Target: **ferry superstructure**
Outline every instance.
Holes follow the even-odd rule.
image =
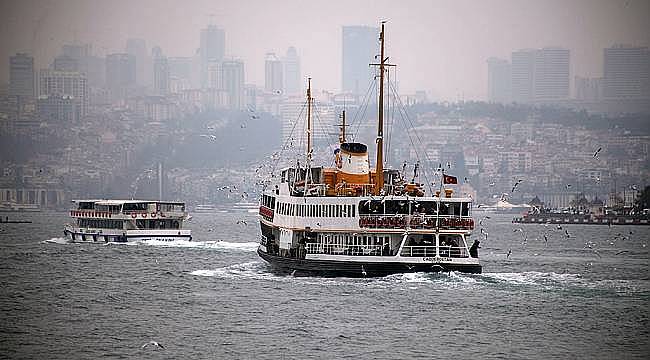
[[[191,230],[182,228],[188,217],[184,203],[180,202],[144,200],[72,200],[76,207],[69,212],[73,220],[71,224],[66,224],[64,230],[65,237],[74,242],[133,242],[151,240],[162,241],[185,240],[192,240]]]
[[[370,169],[367,146],[359,142],[346,142],[344,116],[339,148],[335,153],[335,168],[311,165],[311,82],[307,91],[307,140],[306,165],[282,168],[278,181],[266,188],[261,197],[259,210],[261,233],[258,255],[273,266],[281,270],[339,276],[381,276],[394,273],[454,271],[480,273],[482,269],[478,259],[478,242],[468,246],[469,237],[474,227],[472,216],[472,199],[468,197],[453,197],[453,189],[441,187],[435,194],[426,195],[425,185],[405,178],[404,171],[383,168],[383,109],[384,67],[388,66],[384,51],[384,24],[381,33],[381,60],[379,64],[379,103],[376,164],[374,169]],[[454,177],[442,174],[441,184],[456,182]]]

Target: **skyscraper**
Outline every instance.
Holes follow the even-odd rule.
[[[17,53],[16,55],[10,57],[10,72],[9,95],[31,98],[35,97],[34,64],[34,58],[25,53]]]
[[[646,47],[638,47],[622,45],[616,45],[609,48],[604,49],[604,60],[603,97],[607,99],[650,99],[650,50]]]
[[[208,83],[207,75],[208,65],[210,61],[221,61],[225,54],[225,31],[222,29],[214,25],[208,25],[207,28],[201,30],[200,35],[200,51],[201,81],[202,87],[207,87]]]
[[[75,58],[65,55],[61,55],[54,58],[53,65],[53,69],[57,71],[80,72],[80,67],[79,60]]]
[[[508,60],[492,57],[487,60],[488,66],[488,102],[509,103],[512,97],[511,84],[512,70],[510,62]]]
[[[145,39],[131,38],[126,41],[126,53],[130,55],[134,58],[136,71],[135,74],[135,83],[139,85],[150,86],[152,82],[151,64],[151,60],[148,53]]]
[[[136,69],[135,58],[131,55],[123,53],[109,54],[106,59],[106,81],[111,101],[127,98],[129,88],[135,87],[136,81]]]
[[[512,82],[512,100],[519,103],[542,102],[549,102],[568,99],[569,95],[570,71],[570,50],[559,48],[543,48],[541,49],[527,49],[515,51],[512,54],[511,76]]]
[[[170,79],[170,73],[169,64],[167,59],[168,58],[164,56],[160,47],[155,47],[152,49],[153,65],[154,93],[157,95],[165,95],[169,93]]]
[[[78,72],[59,71],[47,69],[41,69],[39,77],[39,97],[44,98],[63,98],[71,100],[76,106],[76,118],[80,118],[87,113],[89,102],[89,98],[87,80],[85,75]]]
[[[275,53],[267,53],[265,61],[265,91],[275,94],[282,94],[283,90],[283,66],[282,62],[278,59]]]
[[[559,100],[565,100],[569,98],[570,74],[570,51],[567,49],[549,47],[540,49],[535,52],[534,71],[534,101],[541,102],[545,102]]]
[[[512,52],[511,80],[512,101],[520,103],[527,103],[533,101],[533,82],[534,74],[535,50],[529,49],[525,49]]]
[[[284,72],[283,70],[284,80],[283,84],[284,86],[284,93],[290,96],[299,95],[301,92],[301,80],[300,59],[297,54],[296,48],[292,46],[287,49],[285,57],[283,58]]]
[[[222,72],[222,80],[223,88],[227,93],[229,97],[229,109],[242,109],[244,104],[244,80],[245,82],[244,63],[240,60],[234,59],[232,60],[226,60],[221,62]]]
[[[378,53],[378,45],[379,29],[375,27],[361,26],[343,26],[342,31],[342,90],[345,92],[364,95],[367,90],[372,80],[373,69],[368,64],[376,62],[375,57]]]

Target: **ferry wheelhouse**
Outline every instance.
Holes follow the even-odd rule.
[[[370,169],[367,146],[362,143],[346,141],[344,115],[339,147],[335,152],[335,168],[311,166],[311,83],[307,91],[307,149],[305,166],[293,166],[282,169],[278,181],[266,187],[261,197],[259,210],[261,233],[258,255],[277,269],[312,274],[351,276],[382,276],[393,273],[454,271],[480,273],[482,269],[478,259],[477,243],[469,247],[469,237],[474,227],[472,216],[472,199],[468,197],[454,197],[452,188],[441,188],[427,197],[424,185],[405,178],[404,170],[383,169],[383,95],[384,67],[388,66],[384,53],[384,24],[380,33],[381,53],[379,96],[379,122],[377,138],[377,156],[375,169]],[[450,179],[454,177],[442,174],[441,179]]]
[[[188,218],[184,203],[180,202],[137,200],[74,200],[75,208],[69,212],[73,220],[71,224],[66,224],[64,230],[65,237],[74,242],[133,242],[151,240],[163,241],[184,240],[191,240],[191,230],[183,228],[183,224]]]

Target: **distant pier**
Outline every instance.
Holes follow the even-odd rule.
[[[574,224],[597,225],[650,225],[650,220],[646,217],[620,216],[595,216],[580,214],[562,214],[544,213],[542,214],[529,214],[522,217],[517,217],[512,220],[513,223],[528,224],[542,224],[546,223],[557,224]]]

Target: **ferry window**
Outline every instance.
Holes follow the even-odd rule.
[[[449,215],[460,215],[461,213],[461,203],[450,203],[449,206]]]
[[[449,207],[449,203],[440,202],[440,215],[449,215],[450,213]]]
[[[429,201],[427,202],[420,202],[420,206],[418,209],[420,213],[423,213],[427,215],[436,215],[437,209],[437,204],[438,203]]]
[[[465,202],[463,203],[462,204],[461,215],[464,216],[469,216],[469,203]]]
[[[334,205],[329,205],[329,212],[328,216],[330,217],[334,217]]]

